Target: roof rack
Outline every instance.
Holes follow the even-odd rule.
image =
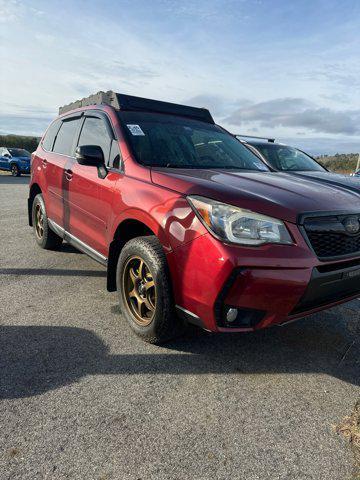
[[[235,137],[247,138],[251,138],[263,140],[266,140],[270,143],[274,143],[275,141],[275,139],[273,138],[262,137],[258,136],[248,135],[235,134]]]
[[[59,108],[59,115],[61,115],[75,109],[91,105],[107,105],[111,106],[117,110],[130,111],[141,111],[163,113],[177,115],[191,118],[214,124],[214,121],[208,109],[206,109],[149,99],[145,98],[122,94],[111,91],[105,92],[101,91],[88,97],[81,99]]]

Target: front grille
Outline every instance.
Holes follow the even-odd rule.
[[[355,233],[350,233],[347,229],[347,223],[349,219],[355,222],[360,222],[360,214],[358,215],[341,215],[307,218],[304,222],[304,229],[310,244],[318,257],[324,259],[360,255],[360,231]]]
[[[315,252],[318,257],[335,257],[353,254],[359,252],[360,252],[360,235],[355,237],[351,237],[344,235],[338,234],[316,233],[308,233],[308,237],[313,248]]]

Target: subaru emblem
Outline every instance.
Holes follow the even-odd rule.
[[[349,234],[356,234],[360,232],[360,223],[358,218],[352,216],[345,219],[343,223],[346,230]]]

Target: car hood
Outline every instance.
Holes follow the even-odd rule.
[[[316,182],[320,182],[345,188],[360,193],[360,177],[354,177],[347,175],[339,174],[331,172],[307,171],[302,172],[293,172],[292,174],[303,177]]]
[[[304,176],[275,172],[266,172],[219,170],[153,168],[151,172],[152,181],[156,184],[178,192],[185,195],[201,195],[243,208],[291,222],[296,223],[299,214],[307,212],[339,212],[360,213],[360,193],[329,183],[311,180]]]

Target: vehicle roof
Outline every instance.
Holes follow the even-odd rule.
[[[249,144],[253,146],[260,145],[274,145],[285,146],[285,144],[278,142],[271,141],[271,142],[265,139],[253,139],[241,140],[241,137],[240,140],[244,143],[245,143]]]
[[[24,148],[20,147],[8,146],[3,146],[5,145],[1,146],[0,147],[1,148],[2,148],[10,150],[12,149],[21,150],[28,151]]]

